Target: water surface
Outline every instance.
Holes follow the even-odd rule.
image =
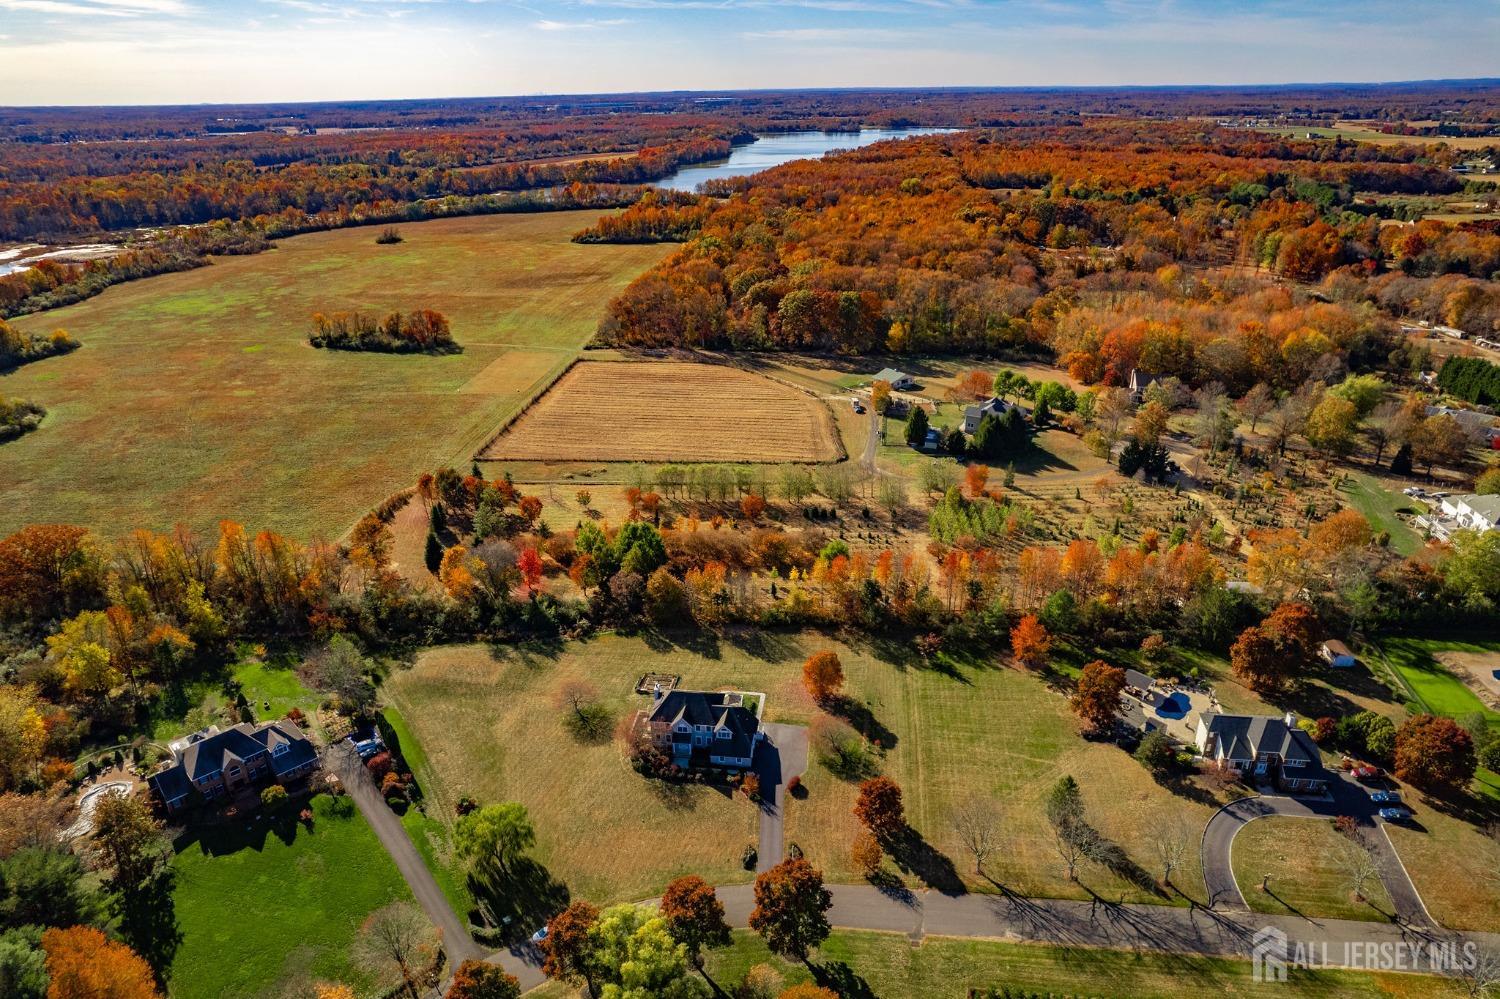
[[[735,148],[727,160],[684,167],[674,174],[657,182],[658,186],[674,190],[691,191],[707,180],[747,176],[793,160],[820,157],[832,151],[860,147],[889,139],[952,132],[959,129],[926,127],[901,129],[889,128],[869,128],[857,132],[842,132],[802,131],[759,136],[754,142]]]

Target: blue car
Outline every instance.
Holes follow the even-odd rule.
[[[1387,807],[1379,810],[1377,814],[1383,820],[1390,822],[1398,822],[1403,821],[1409,818],[1411,813],[1404,808],[1396,807]]]
[[[1370,793],[1371,802],[1391,804],[1400,802],[1401,799],[1399,791],[1389,791],[1383,790]]]

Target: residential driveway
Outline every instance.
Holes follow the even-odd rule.
[[[339,741],[326,752],[325,764],[336,773],[407,883],[413,895],[434,925],[441,931],[445,950],[454,968],[464,960],[483,957],[482,950],[469,935],[465,922],[455,914],[406,832],[399,818],[386,804],[358,756],[347,742]]]
[[[808,756],[808,729],[804,726],[768,723],[761,725],[767,737],[756,753],[755,770],[760,780],[761,796],[757,872],[765,871],[781,862],[784,854],[784,810],[787,792],[785,785],[791,778],[805,773]]]
[[[1384,823],[1374,815],[1378,807],[1369,800],[1368,790],[1351,779],[1338,774],[1331,788],[1331,800],[1265,795],[1240,799],[1225,806],[1212,816],[1204,831],[1201,847],[1201,856],[1209,907],[1248,911],[1248,906],[1233,875],[1231,859],[1233,839],[1240,829],[1250,821],[1267,816],[1302,818],[1330,818],[1342,815],[1352,815],[1368,834],[1366,838],[1383,884],[1392,898],[1398,922],[1413,926],[1435,926],[1435,922],[1426,910],[1384,828]]]

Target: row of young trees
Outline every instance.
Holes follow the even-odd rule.
[[[429,309],[420,309],[409,313],[393,312],[379,320],[356,312],[314,313],[312,317],[313,332],[308,336],[312,346],[339,350],[397,353],[454,353],[463,350],[452,336],[448,320],[442,313]]]

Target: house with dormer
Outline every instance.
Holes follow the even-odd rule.
[[[673,689],[665,692],[657,691],[646,724],[654,744],[670,757],[674,765],[684,769],[700,769],[711,767],[739,770],[749,769],[753,765],[756,748],[764,737],[757,712],[746,705],[744,695],[736,692],[711,692]]]
[[[317,750],[292,721],[282,720],[259,724],[241,723],[225,729],[211,726],[169,743],[172,761],[147,779],[148,786],[160,797],[168,812],[176,812],[198,799],[209,801],[274,782],[285,783],[308,774],[318,766]]]
[[[1281,790],[1305,794],[1321,794],[1327,790],[1332,775],[1323,767],[1321,753],[1309,735],[1297,726],[1294,716],[1249,716],[1205,712],[1199,716],[1196,743],[1205,758],[1221,768],[1258,782],[1272,783]]]

